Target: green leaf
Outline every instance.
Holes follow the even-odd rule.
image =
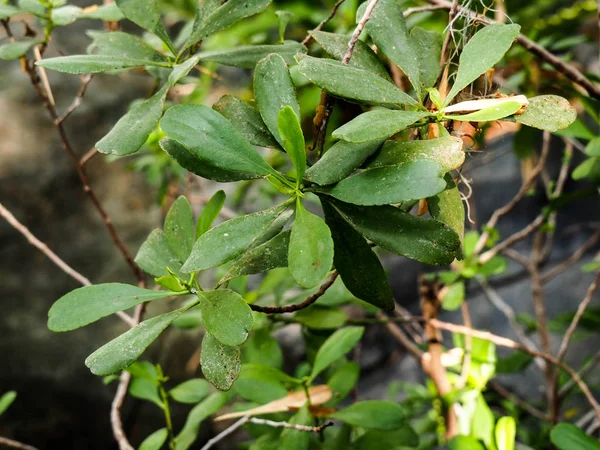
[[[415,52],[419,57],[420,79],[421,92],[423,96],[427,89],[435,86],[441,70],[440,63],[443,38],[439,32],[427,30],[419,27],[413,27],[410,33],[410,41]]]
[[[592,179],[597,178],[600,173],[600,157],[591,157],[585,160],[572,171],[571,177],[575,180],[580,180],[586,178]]]
[[[551,442],[560,450],[600,450],[600,443],[596,440],[584,433],[583,430],[572,424],[566,423],[558,423],[552,430],[550,434]]]
[[[460,240],[458,236],[451,228],[439,221],[417,217],[411,215],[397,208],[389,206],[361,207],[339,202],[335,202],[334,206],[351,225],[366,238],[372,241],[379,246],[394,253],[425,263],[435,265],[449,265],[460,252]]]
[[[224,169],[217,167],[208,163],[204,160],[199,158],[195,152],[191,152],[185,147],[173,139],[165,138],[160,141],[161,148],[167,153],[182,167],[195,174],[207,179],[222,182],[230,182],[260,178],[261,176],[254,173],[243,172]]]
[[[171,72],[168,77],[167,83],[170,87],[174,86],[182,79],[187,76],[192,69],[198,64],[199,60],[199,56],[194,56],[181,63],[174,66]]]
[[[0,415],[2,415],[11,405],[14,401],[16,399],[17,395],[16,391],[9,391],[0,396]]]
[[[457,310],[461,306],[465,299],[465,285],[463,281],[459,281],[449,286],[442,299],[442,305],[443,309],[451,311]]]
[[[226,195],[224,191],[218,190],[205,205],[198,218],[196,226],[196,239],[197,239],[208,231],[211,227],[214,221],[217,219],[226,199]]]
[[[195,378],[186,381],[176,386],[169,391],[169,396],[179,403],[198,403],[208,396],[210,392],[210,385],[205,379]]]
[[[25,40],[21,41],[6,43],[0,46],[0,59],[5,60],[14,60],[19,58],[25,54],[30,48],[39,43],[39,41],[35,40]]]
[[[430,115],[428,112],[418,111],[395,111],[381,109],[383,110],[374,110],[361,114],[332,133],[332,137],[356,143],[361,143],[369,141],[386,139],[405,129],[419,120]]]
[[[533,356],[525,352],[521,351],[517,351],[512,353],[506,358],[499,358],[496,363],[496,373],[501,374],[519,373],[523,373],[527,368],[534,360]]]
[[[166,270],[167,267],[179,275],[182,275],[181,268],[182,263],[169,246],[164,232],[160,229],[155,229],[150,234],[140,248],[135,258],[136,264],[146,272],[156,277],[166,276],[170,274]]]
[[[79,7],[72,5],[67,5],[62,7],[51,9],[51,20],[55,25],[60,26],[65,26],[70,24],[76,21],[81,15],[83,10]]]
[[[280,267],[288,267],[288,252],[290,237],[290,231],[284,231],[265,243],[257,246],[244,253],[240,258],[236,260],[228,271],[219,282],[220,285],[238,276],[262,273]]]
[[[88,19],[97,19],[105,21],[119,21],[125,18],[125,17],[121,11],[115,3],[106,4],[100,5],[96,9],[92,10],[84,10],[80,17]]]
[[[110,132],[99,141],[95,145],[98,151],[102,153],[121,156],[137,152],[144,144],[150,135],[155,129],[163,111],[167,90],[164,86],[161,90],[148,99],[133,108],[117,122]]]
[[[591,157],[595,157],[600,156],[600,137],[595,137],[589,141],[587,145],[585,151],[586,154]]]
[[[231,122],[245,139],[252,144],[263,147],[278,147],[278,144],[269,131],[257,109],[237,97],[230,95],[224,95],[218,102],[213,105],[213,109],[221,114]]]
[[[149,66],[169,67],[168,62],[163,62],[148,60],[142,60],[123,57],[112,55],[71,55],[51,58],[47,58],[37,62],[36,65],[48,69],[71,74],[85,74],[96,73]]]
[[[226,404],[230,397],[226,394],[221,392],[217,392],[212,394],[192,409],[189,413],[183,428],[179,434],[175,437],[176,450],[187,450],[193,444],[197,437],[199,432],[201,423],[207,418],[214,414]]]
[[[233,389],[239,396],[248,401],[260,404],[265,404],[275,400],[281,399],[287,395],[287,390],[280,384],[264,380],[244,378],[241,374],[240,376],[233,385]]]
[[[430,160],[418,160],[401,165],[385,166],[367,169],[338,182],[335,186],[318,188],[318,190],[345,202],[361,205],[382,205],[396,203],[430,197],[444,190],[447,182],[443,179],[443,168],[437,163]]]
[[[116,0],[117,5],[126,18],[142,28],[158,36],[169,48],[175,54],[175,50],[168,35],[165,27],[161,19],[158,0],[148,0],[144,1],[134,0]]]
[[[277,45],[260,45],[238,46],[230,50],[221,50],[202,52],[196,55],[200,60],[207,61],[213,61],[225,65],[248,69],[254,68],[259,61],[271,54],[278,54],[283,58],[286,64],[291,65],[296,63],[294,58],[298,53],[303,54],[307,52],[306,47],[295,41],[288,41],[283,44]]]
[[[107,283],[97,285],[85,286],[74,290],[68,293],[55,302],[48,312],[48,328],[56,332],[73,330],[91,323],[116,312],[125,310],[142,303],[168,297],[174,295],[171,291],[160,291],[144,289],[122,283]]]
[[[467,436],[460,435],[455,437],[449,441],[449,450],[485,450],[484,446],[479,443],[479,441],[471,437]]]
[[[471,436],[472,436],[483,441],[487,449],[493,448],[494,430],[494,417],[493,413],[487,404],[482,394],[479,393],[475,401],[475,406],[471,426]]]
[[[475,34],[464,47],[459,59],[459,66],[454,83],[444,102],[444,106],[448,105],[453,98],[463,89],[470,84],[500,61],[518,35],[520,30],[520,26],[515,24],[493,24],[486,26]]]
[[[287,105],[279,111],[277,120],[278,128],[278,132],[283,146],[291,160],[296,170],[296,187],[298,188],[304,176],[306,169],[306,157],[305,142],[299,118],[291,107]]]
[[[316,354],[310,378],[312,380],[331,364],[351,350],[358,343],[362,336],[364,331],[364,327],[354,326],[349,326],[338,330],[331,335],[321,346]]]
[[[446,189],[438,194],[427,199],[428,208],[430,213],[433,218],[450,226],[457,234],[462,242],[464,238],[465,218],[465,209],[460,192],[457,187],[450,174],[446,174],[444,178],[447,184]]]
[[[200,306],[204,325],[208,333],[224,345],[233,347],[241,344],[247,339],[248,333],[252,328],[254,322],[251,309],[240,295],[235,292],[228,289],[199,292]]]
[[[242,358],[244,362],[270,366],[274,368],[279,368],[283,367],[283,354],[278,341],[272,336],[269,328],[266,327],[253,330],[242,350]],[[242,369],[242,377],[244,374],[244,369]]]
[[[279,439],[279,448],[287,450],[308,450],[309,448],[311,438],[311,434],[304,431],[296,430],[292,428],[286,428],[282,433]],[[309,411],[307,403],[288,421],[292,424],[296,425],[313,426],[313,419]]]
[[[393,165],[399,165],[415,161],[426,159],[436,161],[443,169],[445,173],[458,168],[464,163],[465,157],[465,153],[463,150],[463,143],[461,139],[453,136],[447,136],[429,140],[397,141],[386,141],[382,149],[373,160],[369,163],[368,167],[372,168]]]
[[[355,45],[353,53],[348,65],[354,67],[360,68],[376,74],[385,79],[391,82],[391,78],[386,68],[380,61],[374,52],[365,42],[358,40]],[[330,56],[337,60],[342,60],[347,50],[351,36],[331,33],[320,31],[312,31],[311,34],[315,40]]]
[[[581,269],[585,272],[593,272],[599,269],[600,269],[600,260],[595,260],[583,265]]]
[[[296,215],[290,238],[288,260],[290,271],[295,281],[303,287],[308,288],[315,287],[330,270],[333,262],[333,244],[330,229],[321,218],[305,210],[299,198],[296,203]]]
[[[494,121],[507,117],[515,113],[521,109],[521,104],[513,101],[507,101],[509,102],[504,102],[497,105],[488,107],[472,113],[461,115],[445,115],[444,118],[450,120],[477,122]]]
[[[360,450],[366,450],[401,449],[418,447],[419,443],[419,437],[413,428],[408,425],[403,425],[399,428],[391,431],[373,430],[369,430],[357,439],[353,444],[353,449]]]
[[[126,58],[138,60],[162,62],[166,62],[167,58],[141,39],[128,33],[120,32],[107,32],[89,31],[88,35],[92,37],[93,41],[88,48],[89,53],[93,52],[102,55],[109,55],[121,58]]]
[[[208,107],[200,105],[177,105],[168,110],[160,122],[161,127],[167,136],[176,140],[197,158],[213,166],[230,171],[237,171],[262,176],[278,173],[269,166],[255,149],[237,131],[230,122],[217,112]]]
[[[385,430],[395,430],[406,424],[406,411],[399,405],[390,401],[368,400],[356,403],[331,415],[330,417],[344,422],[351,425],[370,429]]]
[[[290,106],[297,117],[301,117],[296,93],[288,68],[284,59],[280,55],[272,54],[259,61],[254,72],[253,84],[257,105],[264,122],[271,133],[283,148],[283,138],[279,135],[278,122],[278,116],[280,111],[286,106]]]
[[[146,400],[153,403],[162,409],[164,408],[163,404],[159,396],[157,383],[155,381],[144,378],[136,378],[134,377],[129,386],[129,394],[139,399]]]
[[[211,11],[207,12],[200,6],[194,22],[192,33],[185,47],[185,49],[211,35],[228,28],[235,23],[244,18],[258,13],[265,10],[272,0],[229,0]],[[210,8],[214,8],[214,4],[219,2],[213,2]]]
[[[13,6],[6,4],[0,4],[0,20],[3,20],[11,17],[18,14],[22,13],[23,12],[19,9]]]
[[[379,140],[360,143],[352,143],[342,140],[340,140],[328,149],[318,161],[305,172],[305,179],[316,183],[323,186],[335,183],[345,178],[362,165],[365,160],[379,149],[383,142]]]
[[[127,367],[137,360],[150,344],[156,340],[160,335],[175,319],[192,306],[191,305],[144,321],[103,346],[90,355],[85,361],[86,366],[96,375],[104,376],[115,373]]]
[[[226,391],[230,389],[234,381],[238,378],[241,368],[240,347],[233,347],[224,345],[207,332],[203,337],[201,351],[201,369],[203,374],[208,381],[219,390]]]
[[[168,437],[168,431],[166,428],[162,428],[149,435],[140,445],[138,450],[160,450],[166,441]]]
[[[304,56],[297,58],[299,62],[298,69],[309,81],[326,90],[333,95],[363,103],[385,106],[396,107],[403,105],[417,106],[419,104],[414,99],[398,88],[392,83],[369,71],[346,65],[334,60]]]
[[[396,0],[380,0],[373,10],[371,16],[365,26],[367,32],[376,44],[378,49],[382,52],[405,73],[415,90],[419,100],[422,98],[421,89],[419,58],[417,50],[409,36],[402,10],[398,5]],[[361,11],[357,12],[360,16]]]
[[[244,365],[240,376],[249,379],[257,379],[274,382],[285,384],[297,385],[301,385],[302,381],[288,375],[279,369],[261,364],[253,364],[249,363]]]
[[[18,0],[17,2],[20,12],[28,12],[38,16],[45,17],[47,12],[47,7],[43,3],[38,0]]]
[[[316,329],[337,329],[343,326],[347,322],[348,318],[347,314],[340,309],[325,308],[317,305],[312,306],[301,310],[294,314],[293,319],[297,322],[309,328]]]
[[[496,424],[495,431],[496,447],[500,450],[514,450],[515,446],[516,424],[514,418],[509,416],[499,418]]]
[[[180,196],[173,203],[165,218],[164,225],[164,231],[166,240],[169,246],[181,261],[185,261],[188,257],[192,249],[195,239],[194,223],[192,210],[190,204],[185,196]]]
[[[591,140],[596,136],[585,123],[581,119],[576,119],[572,124],[565,128],[554,133],[560,136],[576,138],[577,139]]]
[[[393,294],[384,270],[377,256],[373,251],[371,247],[360,234],[341,217],[334,207],[323,201],[323,209],[325,213],[325,218],[331,230],[334,246],[334,264],[348,290],[356,297],[380,308],[394,310],[394,303]]]
[[[331,388],[332,394],[332,399],[327,404],[335,405],[342,401],[352,390],[358,381],[360,372],[360,365],[354,361],[350,361],[340,366],[327,381],[327,385]]]
[[[192,272],[218,266],[238,256],[251,246],[281,214],[283,210],[282,205],[266,210],[231,219],[213,228],[201,236],[196,242],[189,257],[182,268],[184,272]]]
[[[523,113],[506,119],[512,121],[536,128],[553,132],[566,128],[575,121],[577,114],[575,110],[565,98],[553,95],[543,95],[527,99],[529,103],[527,107]]]

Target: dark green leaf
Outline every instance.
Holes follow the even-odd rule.
[[[164,233],[161,229],[154,229],[141,246],[135,258],[135,262],[146,272],[156,277],[169,275],[166,269],[168,267],[180,276],[182,274],[181,269],[182,263],[171,249],[168,244],[167,240]]]
[[[192,249],[195,239],[194,222],[190,204],[185,196],[179,196],[172,205],[165,218],[164,227],[165,237],[169,246],[177,256],[180,261],[185,261],[188,257]]]
[[[233,347],[241,344],[246,340],[248,333],[252,328],[254,322],[251,309],[240,295],[235,292],[228,289],[199,292],[200,306],[204,325],[208,333],[224,345]]]
[[[148,66],[169,67],[169,63],[156,61],[133,59],[114,55],[72,55],[43,59],[35,64],[48,69],[71,74],[84,74],[104,72]]]
[[[600,450],[600,444],[598,441],[587,435],[579,428],[573,424],[565,423],[560,423],[551,430],[550,437],[553,444],[560,450]]]
[[[19,58],[25,54],[31,47],[39,43],[39,41],[30,39],[28,40],[6,43],[0,46],[0,59],[5,60],[14,60]]]
[[[1,415],[9,408],[16,398],[18,394],[14,391],[9,391],[0,396],[0,415]]]
[[[429,115],[429,112],[419,111],[397,111],[381,109],[382,110],[373,110],[360,115],[336,130],[331,134],[335,138],[342,139],[350,142],[359,143],[376,140],[384,140],[405,129],[419,120]]]
[[[551,95],[543,95],[528,99],[529,103],[527,107],[523,113],[506,119],[532,127],[553,132],[566,128],[575,121],[577,114],[575,110],[566,99],[559,96]]]
[[[250,69],[254,68],[259,61],[271,54],[277,54],[281,56],[288,65],[295,64],[295,56],[300,53],[303,54],[308,50],[301,44],[294,41],[289,41],[280,45],[262,45],[238,46],[230,50],[221,50],[202,52],[197,54],[200,60],[217,62],[224,65]]]
[[[201,369],[203,374],[210,383],[218,389],[226,391],[230,389],[234,381],[238,378],[241,368],[240,347],[233,347],[224,345],[208,333],[203,336],[201,352]]]
[[[243,362],[269,366],[280,369],[283,365],[283,354],[278,341],[272,336],[269,328],[261,328],[253,330],[242,350]],[[241,375],[244,376],[244,368]]]
[[[129,386],[129,394],[136,398],[149,401],[153,403],[163,410],[164,407],[160,397],[158,393],[158,387],[156,382],[145,378],[136,378],[134,377]]]
[[[214,222],[217,218],[224,204],[226,196],[223,190],[218,190],[205,205],[198,218],[196,226],[196,239],[197,239],[209,230]]]
[[[475,122],[480,122],[493,121],[508,117],[521,109],[521,103],[514,101],[507,101],[494,106],[490,106],[480,110],[468,114],[456,115],[453,114],[449,115],[444,115],[445,119],[452,120]]]
[[[303,309],[294,314],[293,319],[297,322],[309,328],[316,329],[337,329],[343,326],[349,318],[341,309],[326,308],[315,305],[308,308]]]
[[[91,53],[93,52],[102,55],[109,55],[121,58],[128,58],[136,60],[166,62],[167,58],[149,45],[141,39],[128,33],[120,32],[105,32],[91,31],[87,33],[92,37],[93,41],[87,51]]]
[[[299,385],[303,382],[288,375],[279,369],[261,364],[244,364],[243,367],[241,376],[250,379],[257,379],[274,382],[285,384]]]
[[[160,450],[166,441],[168,437],[168,431],[166,428],[162,428],[149,435],[140,445],[138,450]]]
[[[156,35],[175,53],[175,50],[168,35],[165,27],[161,19],[158,0],[147,0],[143,1],[135,0],[116,0],[117,5],[126,18],[133,22],[142,28]]]
[[[403,91],[398,88],[392,83],[369,71],[346,65],[334,60],[303,56],[299,59],[299,71],[310,81],[335,96],[342,97],[362,103],[395,107],[403,105],[417,106],[417,102]]]
[[[410,39],[413,48],[419,59],[421,93],[424,97],[425,90],[435,85],[441,70],[440,66],[441,52],[443,41],[443,37],[439,32],[427,30],[419,27],[413,27],[410,33]]]
[[[408,425],[403,425],[399,428],[391,431],[373,430],[369,430],[357,439],[353,444],[353,448],[357,450],[389,450],[411,448],[419,447],[419,437],[413,428]]]
[[[194,379],[188,380],[176,386],[169,391],[169,396],[176,401],[182,403],[198,403],[208,396],[210,392],[210,385],[205,379],[195,378]]]
[[[329,228],[321,218],[305,210],[299,198],[296,204],[296,217],[292,228],[289,245],[288,262],[291,274],[297,283],[306,288],[315,287],[330,270],[333,262],[333,243]]]
[[[331,377],[327,381],[327,385],[331,388],[332,394],[332,400],[328,403],[335,405],[342,401],[352,390],[358,381],[360,372],[360,365],[353,361],[346,363],[337,369],[335,371]]]
[[[369,400],[356,403],[331,415],[330,417],[340,420],[348,424],[361,427],[382,430],[394,430],[399,428],[406,423],[406,411],[399,405],[393,402],[374,400]]]
[[[142,303],[168,297],[175,294],[168,291],[160,291],[144,289],[122,283],[107,283],[82,287],[74,290],[65,295],[55,302],[48,312],[48,328],[54,331],[68,331],[81,327],[117,312],[125,310]]]
[[[176,450],[186,450],[193,444],[197,437],[199,432],[201,423],[207,418],[215,413],[225,405],[230,397],[226,394],[221,392],[217,392],[212,394],[192,409],[189,413],[183,428],[179,434],[175,437]]]
[[[378,258],[364,238],[351,226],[346,222],[332,206],[323,201],[323,207],[327,223],[330,227],[334,244],[334,264],[348,290],[358,298],[383,309],[394,310],[394,301],[392,291],[383,268]]]
[[[306,169],[306,154],[304,137],[301,127],[299,118],[291,107],[287,105],[280,110],[277,119],[278,129],[278,133],[282,141],[282,144],[293,164],[296,171],[296,186],[299,187],[300,183],[304,176]]]
[[[331,364],[351,350],[358,343],[362,336],[364,331],[364,327],[350,326],[338,330],[331,335],[323,344],[319,349],[316,355],[310,377],[312,380]]]
[[[450,174],[446,174],[445,179],[447,186],[445,190],[434,196],[427,199],[428,208],[430,213],[433,218],[450,226],[457,234],[462,242],[464,237],[465,211],[463,202],[459,191]]]
[[[287,450],[308,450],[311,438],[311,434],[304,431],[296,430],[292,428],[287,428],[282,433],[279,440],[279,448]],[[289,422],[296,425],[311,426],[313,425],[313,418],[312,418],[307,405],[305,404],[290,420]]]
[[[505,358],[499,358],[496,364],[496,371],[498,374],[519,373],[523,373],[532,362],[533,362],[534,358],[533,356],[525,352],[521,351],[512,352],[511,355]]]

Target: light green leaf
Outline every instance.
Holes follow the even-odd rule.
[[[241,377],[252,379],[257,379],[291,385],[301,385],[302,381],[288,375],[279,369],[261,364],[248,363],[243,365]]]
[[[398,88],[392,83],[369,71],[346,65],[334,60],[305,56],[297,57],[299,64],[299,70],[309,81],[326,90],[333,95],[362,103],[394,107],[401,105],[417,106],[419,104],[414,99]]]
[[[333,262],[333,243],[329,228],[321,218],[305,210],[299,198],[296,203],[296,215],[290,238],[288,260],[290,271],[295,281],[303,287],[308,288],[315,287],[330,270]]]
[[[348,65],[366,70],[374,73],[391,82],[391,78],[386,68],[379,60],[377,56],[369,46],[365,42],[358,40],[355,45],[353,53]],[[341,61],[347,51],[351,36],[331,33],[320,31],[311,31],[313,37],[329,55],[336,59]]]
[[[147,0],[143,1],[135,0],[116,0],[117,5],[125,17],[142,28],[158,36],[169,48],[175,54],[175,50],[160,16],[159,0]]]
[[[0,4],[0,20],[3,20],[9,18],[22,12],[21,10],[13,6],[6,4]]]
[[[371,450],[394,449],[403,450],[407,448],[414,448],[419,446],[419,437],[413,428],[408,425],[403,425],[399,428],[394,430],[377,430],[371,429],[357,439],[353,444],[353,448],[357,450]]]
[[[600,260],[594,260],[582,266],[582,270],[585,272],[593,272],[599,269],[600,269]]]
[[[196,242],[189,257],[182,268],[183,272],[191,272],[218,266],[238,256],[251,246],[261,236],[283,211],[282,205],[266,210],[231,219],[204,233]]]
[[[210,385],[205,379],[195,378],[186,381],[176,386],[169,391],[169,396],[179,403],[198,403],[208,396],[210,392]]]
[[[63,26],[68,25],[76,21],[81,16],[82,12],[82,8],[72,5],[66,5],[61,7],[52,9],[51,14],[51,20],[55,25],[59,26]]]
[[[182,79],[187,76],[192,69],[198,64],[199,60],[199,56],[194,56],[181,63],[174,66],[172,71],[169,76],[167,82],[170,87],[174,86]]]
[[[445,115],[444,118],[448,120],[468,121],[475,122],[495,121],[509,116],[515,113],[521,109],[521,105],[519,102],[509,101],[508,102],[504,102],[497,105],[488,107],[472,113],[461,115]]]
[[[213,108],[231,122],[245,139],[252,144],[263,147],[278,147],[278,144],[269,131],[257,109],[237,97],[230,95],[224,95],[218,102],[213,105]]]
[[[405,129],[419,120],[430,115],[428,112],[416,111],[372,110],[358,116],[333,132],[332,136],[338,139],[342,139],[350,142],[359,143],[376,140],[383,140],[388,138]]]
[[[580,180],[586,178],[595,179],[599,177],[600,173],[600,157],[590,157],[577,166],[572,172],[571,177],[575,180]]]
[[[217,219],[226,199],[226,195],[224,191],[218,190],[205,205],[198,218],[196,226],[196,239],[197,239],[209,230],[216,219]]]
[[[173,203],[165,218],[164,225],[164,232],[167,243],[176,255],[180,261],[185,261],[188,257],[192,249],[195,239],[194,225],[193,216],[190,204],[185,196],[180,196]]]
[[[17,0],[17,4],[21,12],[28,12],[41,17],[45,16],[47,11],[47,7],[43,3],[38,0]]]
[[[265,380],[244,378],[242,374],[233,385],[233,389],[239,396],[248,401],[260,404],[265,404],[285,397],[288,393],[287,389],[282,386],[281,384]]]
[[[371,168],[393,165],[399,165],[419,160],[431,160],[437,162],[443,169],[446,172],[459,168],[464,162],[465,158],[465,153],[463,149],[463,143],[461,139],[453,136],[449,136],[428,140],[398,141],[391,140],[386,142],[381,150],[374,159],[370,162],[368,167]]]
[[[11,42],[0,45],[0,59],[5,60],[14,60],[19,58],[25,54],[30,48],[39,43],[39,41],[35,40],[25,40],[23,41]]]
[[[182,262],[169,246],[164,232],[160,229],[154,229],[141,246],[135,258],[135,262],[146,272],[156,277],[166,276],[170,274],[166,270],[167,267],[179,275],[182,275],[181,268]]]
[[[506,119],[512,121],[536,128],[553,132],[566,128],[575,121],[577,114],[575,110],[566,99],[559,96],[551,95],[543,95],[527,99],[529,103],[527,107],[523,113]]]
[[[394,310],[394,301],[392,291],[383,268],[377,256],[373,251],[371,247],[359,233],[341,217],[334,207],[323,201],[323,208],[326,220],[331,230],[334,246],[334,264],[348,290],[358,298],[383,309]]]
[[[420,27],[413,27],[410,33],[410,39],[412,46],[419,59],[421,93],[423,97],[426,89],[435,86],[441,70],[440,63],[443,38],[441,34],[436,31],[426,30]]]
[[[351,225],[366,238],[372,241],[379,246],[394,253],[425,263],[435,265],[443,265],[450,264],[460,253],[460,240],[457,234],[448,226],[439,221],[417,217],[391,206],[361,207],[335,201],[334,206]]]
[[[515,448],[516,424],[514,418],[509,416],[505,416],[498,419],[495,429],[496,447],[500,450],[514,450]]]
[[[360,370],[360,365],[353,360],[342,365],[338,368],[335,371],[327,381],[327,385],[331,388],[332,394],[332,399],[327,403],[330,405],[335,405],[342,401],[351,391],[359,380]]]
[[[321,187],[319,191],[343,201],[359,205],[382,205],[396,203],[430,197],[444,190],[447,182],[443,179],[443,168],[435,162],[430,160],[418,160],[400,165],[376,167],[368,169],[344,179],[332,187]]]
[[[71,74],[82,74],[97,73],[148,66],[169,67],[169,63],[149,60],[141,60],[113,55],[71,55],[51,58],[47,58],[37,62],[36,65],[48,69]]]
[[[279,448],[286,450],[308,450],[310,444],[311,434],[304,431],[296,430],[292,428],[286,428],[282,433],[279,439]],[[290,419],[289,422],[296,425],[313,426],[313,419],[309,411],[307,403]]]
[[[277,118],[278,130],[279,135],[282,141],[283,146],[291,160],[296,170],[296,187],[298,188],[304,176],[306,169],[306,157],[305,142],[299,118],[294,111],[291,106],[287,105],[280,110]]]
[[[0,415],[2,415],[11,405],[14,401],[16,399],[17,395],[16,391],[9,391],[0,396]]]
[[[104,376],[118,372],[127,367],[137,360],[150,344],[156,340],[160,335],[175,319],[192,306],[192,305],[152,318],[142,322],[100,348],[90,355],[85,361],[86,366],[96,375]]]
[[[199,432],[201,423],[207,418],[214,414],[226,404],[230,397],[226,394],[221,392],[217,392],[212,394],[192,409],[189,413],[183,428],[179,434],[175,437],[176,450],[187,450],[193,444],[197,437]]]
[[[160,291],[144,289],[122,283],[107,283],[97,285],[85,286],[74,290],[68,293],[55,302],[48,312],[48,328],[54,331],[69,331],[81,327],[117,312],[125,310],[142,303],[168,297],[174,295],[171,291]]]
[[[487,449],[494,449],[493,443],[494,435],[494,423],[495,421],[493,413],[487,404],[482,394],[479,393],[476,399],[476,404],[471,425],[471,436],[483,441]]]
[[[457,310],[463,303],[465,299],[465,285],[463,281],[459,281],[449,286],[442,299],[442,305],[443,309],[451,311]]]
[[[97,150],[102,153],[122,156],[136,152],[142,147],[150,135],[155,129],[163,111],[167,91],[164,87],[151,97],[133,108],[116,123],[109,133],[96,143]]]
[[[449,441],[449,450],[485,450],[484,446],[480,444],[478,440],[468,436],[460,435],[455,437]]]
[[[294,314],[293,319],[297,322],[311,329],[337,329],[343,326],[347,322],[348,318],[347,314],[340,309],[325,308],[314,304],[313,306],[303,309]]]
[[[586,155],[587,155],[591,157],[596,157],[600,156],[600,136],[596,137],[595,137],[589,141],[586,147],[585,151]]]
[[[348,326],[340,329],[333,333],[321,346],[316,354],[311,373],[310,378],[312,380],[331,364],[351,350],[360,340],[364,331],[364,327],[352,326]]]
[[[208,381],[219,390],[226,391],[230,389],[234,381],[238,378],[241,368],[240,347],[233,347],[224,345],[207,332],[203,337],[201,351],[201,369],[203,374]]]
[[[288,41],[283,44],[277,45],[260,45],[238,46],[230,50],[221,50],[202,52],[196,55],[200,60],[207,61],[213,61],[225,65],[248,69],[254,68],[259,61],[271,54],[278,54],[283,58],[286,64],[291,65],[296,63],[294,58],[298,53],[303,54],[307,52],[306,47],[295,41]]]
[[[271,329],[267,327],[253,330],[242,350],[242,358],[244,362],[253,364],[269,366],[280,369],[283,367],[283,354],[278,341],[271,334]],[[244,376],[244,369],[242,369],[242,376]]]
[[[168,431],[166,428],[162,428],[149,435],[140,445],[138,450],[160,450],[166,441],[168,437]]]
[[[459,66],[454,83],[444,102],[444,106],[448,105],[453,98],[463,89],[470,84],[500,61],[518,35],[520,30],[520,26],[515,24],[493,24],[486,26],[475,34],[464,47],[459,59]]]
[[[209,164],[225,170],[244,172],[261,176],[278,173],[269,166],[260,155],[237,131],[230,122],[217,112],[208,107],[200,105],[177,105],[168,110],[160,122],[161,127],[167,136],[176,140],[197,158]]]
[[[600,443],[596,440],[584,433],[583,430],[572,424],[566,423],[560,423],[552,429],[550,436],[551,442],[560,450],[600,450]]]
[[[121,58],[127,58],[137,60],[166,62],[167,58],[141,39],[128,33],[120,32],[108,32],[88,31],[88,35],[92,37],[93,41],[88,48],[89,53],[96,53],[102,55],[109,55]]]
[[[146,400],[153,403],[160,408],[163,409],[164,407],[158,393],[158,389],[157,384],[155,381],[144,378],[136,378],[134,377],[129,386],[129,394],[139,399]]]
[[[224,345],[233,347],[241,344],[247,339],[248,333],[252,328],[254,322],[251,309],[241,296],[235,292],[228,289],[223,289],[219,290],[199,292],[200,306],[204,325],[208,333]]]
[[[253,86],[259,111],[267,127],[271,133],[283,148],[283,140],[279,134],[278,125],[278,113],[286,106],[290,106],[297,117],[301,117],[295,90],[288,68],[284,59],[280,55],[272,54],[259,61],[254,72]]]
[[[428,208],[430,213],[433,218],[450,226],[457,234],[462,242],[464,237],[465,219],[465,209],[460,192],[457,187],[450,174],[446,174],[445,179],[447,186],[445,190],[434,196],[427,199]]]
[[[356,403],[346,408],[336,412],[329,417],[340,420],[350,425],[379,430],[395,430],[402,426],[406,423],[407,415],[405,410],[399,405],[390,401],[369,400]]]
[[[105,21],[119,21],[125,18],[125,17],[121,11],[115,3],[106,4],[100,5],[95,9],[89,9],[83,11],[80,17],[88,19],[97,19]]]

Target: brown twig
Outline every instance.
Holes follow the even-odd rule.
[[[312,32],[319,31],[334,17],[337,11],[342,4],[345,0],[338,0],[333,7],[328,17],[318,24],[317,27],[312,30],[303,40],[301,44],[305,46],[309,44],[312,39],[313,39]]]
[[[255,311],[267,314],[276,314],[291,313],[306,308],[314,303],[332,286],[339,274],[337,271],[333,271],[328,280],[320,286],[319,290],[305,299],[302,303],[295,304],[278,307],[276,306],[262,306],[253,304],[249,304],[250,308]]]
[[[93,77],[92,73],[81,77],[81,86],[74,99],[72,103],[63,114],[62,116],[55,120],[55,126],[65,121],[76,109],[80,107],[83,101],[83,97]]]
[[[119,446],[119,450],[134,450],[134,449],[129,442],[123,428],[121,417],[121,409],[125,399],[131,378],[131,374],[124,370],[121,374],[120,379],[115,396],[112,401],[111,408],[110,417],[113,434]]]
[[[399,343],[412,355],[421,363],[423,355],[423,351],[422,351],[412,342],[403,329],[396,324],[386,319],[385,323],[385,327],[395,340]],[[377,317],[383,320],[388,318],[382,313],[378,313]]]
[[[83,167],[94,157],[99,153],[95,147],[91,149],[79,160],[79,165]]]
[[[526,412],[532,416],[541,420],[548,421],[549,417],[544,413],[536,408],[532,406],[522,399],[520,398],[500,384],[491,380],[488,384],[488,386],[502,396],[514,403]]]
[[[599,230],[587,239],[585,243],[574,252],[565,260],[542,275],[541,276],[541,281],[545,284],[574,264],[582,258],[600,239],[600,232]]]
[[[346,53],[342,59],[342,64],[348,64],[350,60],[356,44],[361,33],[369,19],[374,9],[378,2],[378,0],[370,0],[368,4],[362,17],[358,23],[354,31],[348,44]]]
[[[460,378],[458,382],[457,388],[461,389],[466,386],[466,385],[471,364],[472,352],[472,338],[469,336],[465,336],[465,349],[461,371]],[[461,305],[461,312],[463,320],[464,325],[472,329],[472,323],[467,301],[463,301]]]
[[[406,8],[408,9],[404,10],[403,15],[405,18],[408,17],[413,14],[425,12],[429,12],[448,9],[443,5],[423,5],[425,6]]]
[[[38,450],[37,448],[14,440],[3,437],[0,437],[0,447],[15,448],[15,449],[26,450]]]
[[[598,363],[600,363],[600,351],[598,351],[591,359],[584,364],[582,368],[578,371],[578,375],[582,378],[588,373],[595,368]],[[575,383],[571,378],[559,389],[559,397],[563,397],[571,390]]]

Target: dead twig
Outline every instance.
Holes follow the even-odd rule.
[[[334,17],[337,11],[342,4],[345,0],[338,0],[332,9],[328,17],[318,24],[317,27],[312,30],[303,40],[301,44],[305,46],[308,45],[313,38],[312,33],[313,32],[322,30],[325,25]]]
[[[37,448],[14,440],[3,437],[0,437],[0,447],[4,446],[5,447],[18,449],[23,450],[38,450]]]

